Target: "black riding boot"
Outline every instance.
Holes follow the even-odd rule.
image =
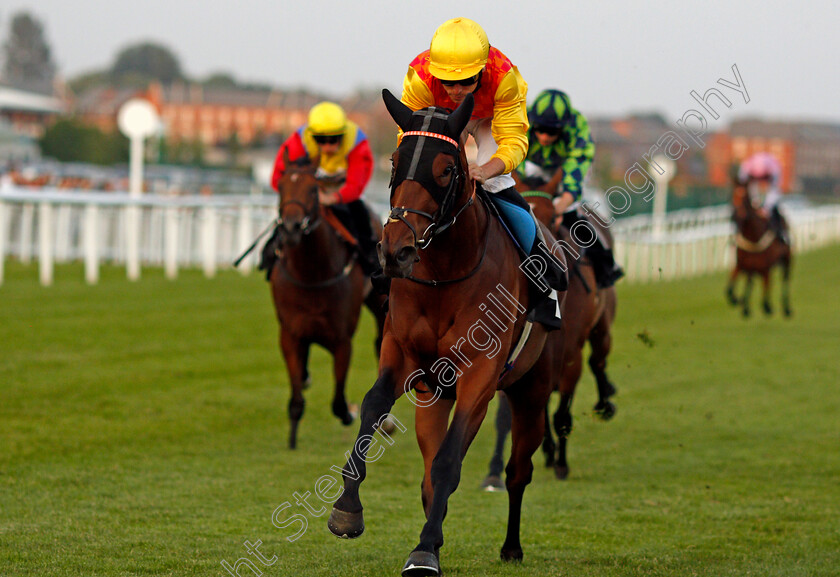
[[[790,246],[790,244],[787,231],[784,226],[782,217],[778,209],[775,205],[770,212],[769,224],[772,231],[773,230],[778,238],[786,245]]]
[[[536,237],[531,247],[521,247],[529,253],[524,255],[525,259],[535,257],[536,262],[545,263],[545,269],[539,278],[535,278],[530,274],[526,273],[530,280],[529,287],[529,320],[543,324],[547,329],[552,330],[561,328],[561,319],[557,313],[559,293],[568,289],[568,278],[566,273],[555,260],[546,254],[551,249],[543,236],[540,224],[533,215],[530,206],[514,188],[510,187],[496,193],[486,193],[491,197],[495,196],[522,208],[529,212],[536,225]],[[499,215],[513,235],[513,229],[502,214]],[[554,290],[544,291],[546,285]],[[542,251],[540,245],[546,245]],[[521,244],[521,238],[516,240]]]
[[[261,253],[261,258],[258,270],[266,270],[266,280],[270,280],[271,273],[278,258],[278,254],[280,237],[280,228],[279,226],[274,229],[272,234],[263,246]]]
[[[361,200],[357,200],[346,205],[353,219],[358,247],[358,261],[365,275],[370,277],[380,270],[376,247],[378,240],[374,235],[370,221],[370,214],[364,204]]]

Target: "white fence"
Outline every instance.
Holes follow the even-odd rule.
[[[52,284],[54,263],[83,261],[87,283],[97,283],[101,262],[127,264],[127,223],[133,211],[139,214],[138,240],[140,261],[146,266],[163,267],[168,278],[176,278],[179,267],[199,267],[211,278],[218,268],[230,268],[232,263],[276,217],[277,201],[275,195],[253,196],[180,197],[148,195],[134,201],[124,193],[104,193],[50,190],[13,189],[0,193],[0,281],[2,285],[5,258],[10,256],[26,263],[38,259],[40,282],[45,285]],[[646,282],[698,275],[729,268],[734,254],[729,206],[717,206],[703,209],[680,211],[667,215],[663,233],[655,236],[650,214],[617,220],[611,227],[616,239],[616,258],[625,270],[628,282]],[[795,251],[800,252],[840,241],[840,206],[797,208],[791,206],[784,209],[791,226]],[[256,249],[239,267],[247,275],[258,262],[260,253]]]
[[[14,256],[24,263],[38,258],[41,284],[52,284],[54,263],[84,261],[86,282],[93,284],[98,281],[100,262],[127,264],[128,231],[127,223],[134,210],[138,216],[138,242],[140,262],[147,266],[162,266],[168,278],[176,278],[179,267],[202,267],[208,277],[214,276],[218,267],[228,267],[275,218],[277,211],[277,196],[197,196],[181,197],[149,195],[135,201],[123,193],[68,192],[53,190],[18,190],[0,193],[0,284],[3,279],[3,263],[6,256]],[[258,249],[242,262],[239,268],[244,274],[250,272],[259,259]]]
[[[664,232],[659,235],[655,234],[651,215],[643,215],[617,220],[611,227],[616,239],[616,258],[625,270],[626,280],[632,282],[645,282],[683,278],[729,269],[734,263],[734,225],[731,220],[731,206],[721,205],[706,208],[677,211],[666,216]],[[840,241],[840,205],[805,207],[788,206],[782,208],[790,227],[794,252],[800,253]]]

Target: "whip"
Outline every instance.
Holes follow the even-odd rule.
[[[262,238],[270,231],[279,224],[281,220],[280,217],[277,217],[260,233],[254,241],[233,263],[233,267],[238,267],[241,262],[246,258],[246,256],[252,252]]]

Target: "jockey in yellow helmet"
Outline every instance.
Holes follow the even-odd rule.
[[[420,53],[410,64],[403,82],[402,102],[414,111],[433,106],[455,109],[471,92],[475,103],[471,119],[465,130],[474,137],[477,147],[476,163],[469,167],[470,177],[487,192],[524,254],[536,255],[542,234],[528,204],[514,188],[515,181],[510,174],[525,158],[528,148],[527,84],[509,58],[489,43],[486,33],[476,22],[466,18],[455,18],[445,22],[436,30],[428,50]],[[546,259],[548,267],[543,279],[552,289],[564,291],[567,285],[566,273],[551,259]]]

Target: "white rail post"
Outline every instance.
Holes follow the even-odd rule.
[[[216,249],[217,215],[216,209],[212,206],[206,206],[203,211],[202,236],[203,268],[206,278],[214,278],[216,271]]]
[[[237,241],[239,246],[239,250],[242,250],[249,245],[252,239],[252,213],[250,205],[244,203],[240,206],[238,224],[238,236]],[[253,259],[249,256],[242,261],[239,266],[240,274],[247,275],[252,271]]]
[[[179,234],[178,217],[178,209],[174,206],[168,206],[165,210],[164,254],[164,265],[166,278],[172,280],[176,279],[178,274],[178,238]]]
[[[25,203],[22,207],[21,215],[20,238],[19,247],[20,245],[20,252],[19,257],[22,264],[27,265],[31,263],[33,246],[34,205],[30,203]]]
[[[99,231],[98,206],[94,203],[90,203],[85,206],[84,237],[84,248],[85,280],[89,285],[97,284],[99,279],[99,256],[98,252],[99,236]]]
[[[53,209],[49,202],[44,201],[39,204],[39,209],[38,213],[39,221],[39,275],[41,286],[51,286],[53,282],[53,277],[54,271],[52,238],[53,224]]]
[[[7,230],[7,224],[6,216],[7,212],[5,203],[0,199],[0,286],[2,286],[4,279],[5,249]]]

